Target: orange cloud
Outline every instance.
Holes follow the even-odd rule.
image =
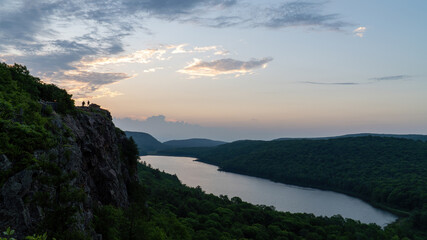
[[[238,76],[242,74],[252,73],[254,69],[261,67],[265,69],[268,63],[274,59],[270,58],[264,58],[259,60],[255,59],[248,61],[241,61],[232,59],[222,59],[209,62],[205,62],[199,59],[194,59],[194,61],[184,68],[178,71],[178,72],[194,76],[209,76],[211,77],[219,75],[228,74],[236,74]]]

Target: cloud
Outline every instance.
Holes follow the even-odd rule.
[[[155,67],[157,68],[152,68],[144,70],[143,72],[146,73],[150,73],[158,71],[156,70],[161,70],[165,68],[161,67]]]
[[[319,85],[354,85],[367,84],[371,84],[374,82],[324,82],[306,81],[302,81],[304,82],[299,82],[304,84]],[[413,77],[409,75],[394,75],[392,76],[387,76],[381,77],[371,78],[368,80],[374,81],[378,81],[376,82],[383,81],[392,81],[403,80],[408,79]]]
[[[316,3],[305,1],[294,1],[276,4],[272,3],[267,7],[257,4],[243,1],[231,0],[187,0],[183,1],[159,0],[127,0],[109,1],[105,0],[91,1],[77,0],[73,1],[63,0],[40,0],[36,1],[24,0],[17,0],[11,1],[1,0],[0,19],[0,50],[12,48],[16,51],[30,52],[38,49],[42,46],[49,45],[46,41],[54,39],[59,40],[61,36],[73,34],[69,40],[82,44],[92,45],[96,50],[100,48],[95,43],[105,43],[102,48],[112,53],[118,53],[123,51],[122,37],[131,34],[137,29],[145,29],[143,23],[146,18],[160,18],[184,22],[188,22],[211,27],[226,27],[237,26],[279,28],[301,26],[316,28],[339,29],[348,24],[340,20],[338,14],[325,14],[321,12],[325,3]]]
[[[36,39],[37,33],[41,32],[46,33],[44,30],[48,16],[50,16],[58,5],[55,3],[41,2],[37,3],[32,1],[12,1],[0,0],[1,7],[0,12],[0,38],[1,42],[0,47],[4,47],[10,45],[19,45],[28,48],[33,45],[37,45]]]
[[[78,104],[79,101],[83,101],[89,99],[95,99],[105,97],[112,98],[118,96],[123,95],[123,93],[116,91],[112,91],[107,87],[102,86],[98,88],[94,89],[88,84],[87,85],[77,84],[75,86],[77,87],[73,88],[69,88],[72,89],[67,92],[71,94],[72,94],[74,101],[75,99]]]
[[[320,85],[358,85],[362,83],[352,82],[319,82],[307,81],[303,81],[305,82],[300,82],[305,84]]]
[[[411,78],[413,76],[407,75],[394,75],[390,76],[387,76],[372,78],[369,80],[384,81],[388,81],[403,80]]]
[[[269,62],[273,60],[272,58],[264,58],[259,60],[255,59],[248,61],[241,61],[228,58],[229,59],[222,59],[209,62],[205,62],[198,59],[194,59],[194,62],[190,64],[184,68],[178,71],[178,72],[187,74],[195,76],[215,76],[225,74],[242,74],[251,73],[255,69],[260,67],[265,68]]]
[[[143,64],[150,63],[153,59],[162,60],[167,60],[163,57],[167,50],[168,49],[173,47],[167,46],[163,48],[148,49],[140,50],[130,54],[116,57],[101,57],[95,58],[95,57],[84,59],[81,63],[87,67],[94,67],[100,65],[114,64],[127,63],[139,63]]]
[[[195,47],[191,49],[186,49],[184,48],[188,46],[188,44],[180,44],[182,45],[175,46],[175,48],[172,52],[172,54],[180,54],[197,53],[214,52],[214,55],[228,55],[229,53],[230,52],[226,50],[221,46],[214,46],[216,45],[200,47]]]
[[[75,98],[98,97],[95,92],[100,93],[99,89],[103,88],[107,85],[131,78],[135,76],[124,73],[108,71],[110,67],[119,64],[147,64],[156,61],[166,61],[171,59],[174,53],[182,53],[191,54],[208,53],[212,55],[224,55],[229,53],[220,46],[204,46],[192,47],[188,44],[172,45],[161,45],[156,48],[138,50],[132,53],[108,57],[104,56],[99,56],[103,51],[90,46],[73,41],[57,40],[50,43],[38,52],[26,55],[0,55],[0,58],[17,62],[24,62],[38,71],[36,75],[41,75],[43,81],[50,83],[54,83],[68,90],[73,94]],[[152,73],[165,68],[161,67],[155,67],[143,70],[144,73]],[[110,94],[107,96],[115,96],[118,94]],[[105,90],[101,95],[105,95]]]
[[[158,115],[154,116],[150,116],[144,120],[136,120],[128,118],[114,118],[113,120],[115,124],[119,127],[126,127],[122,129],[128,130],[149,132],[150,133],[160,140],[164,140],[178,137],[187,138],[201,136],[207,136],[207,132],[211,132],[211,128],[202,127],[196,124],[192,124],[182,121],[172,121],[168,119],[163,115]]]
[[[75,69],[72,63],[80,60],[82,56],[96,54],[99,50],[86,45],[78,43],[74,41],[64,40],[55,40],[47,43],[40,47],[38,51],[33,50],[25,54],[13,55],[3,55],[4,58],[29,65],[33,69],[35,69],[39,72],[44,72],[66,70]]]
[[[364,35],[366,31],[367,28],[365,27],[360,27],[356,28],[353,32],[355,35],[361,38],[365,36]]]
[[[53,76],[55,80],[54,81],[62,80],[71,81],[83,82],[90,83],[94,85],[102,85],[109,84],[125,79],[132,77],[124,73],[111,73],[95,72],[81,71],[71,70],[73,71],[69,71],[57,73],[53,75]]]
[[[311,29],[322,29],[338,31],[343,31],[344,27],[350,26],[353,24],[341,20],[341,15],[334,13],[323,13],[323,9],[326,2],[300,1],[291,1],[283,3],[283,0],[278,3],[273,1],[265,2],[258,4],[251,2],[239,1],[234,8],[227,9],[218,15],[208,14],[188,16],[177,20],[215,28],[224,28],[238,26],[249,28],[260,27],[264,28],[277,29],[293,27],[303,27]]]
[[[184,18],[180,19],[179,21],[183,23],[190,23],[198,25],[200,25],[213,28],[225,28],[237,26],[244,26],[246,22],[247,23],[252,21],[243,17],[239,16],[231,15],[233,16],[223,16],[209,17],[191,16]]]
[[[339,30],[349,24],[340,20],[338,14],[322,14],[322,8],[325,3],[318,3],[302,1],[293,1],[280,4],[280,5],[271,7],[261,12],[261,21],[253,23],[256,26],[262,26],[272,28],[281,28],[303,26],[303,27],[322,28],[335,30]]]
[[[93,72],[78,70],[70,70],[68,71],[64,71],[49,73],[43,75],[43,81],[56,84],[63,88],[67,89],[69,93],[73,94],[73,98],[77,100],[85,98],[98,98],[104,96],[115,97],[122,94],[117,92],[112,92],[104,86],[123,80],[133,77],[125,73],[113,73],[97,72]]]
[[[124,0],[123,5],[130,11],[141,11],[149,13],[151,15],[171,20],[175,19],[183,15],[191,14],[196,12],[201,13],[205,10],[209,8],[225,8],[230,7],[236,4],[238,2],[235,0],[183,0],[179,1],[163,0],[147,0],[143,1],[135,0]]]
[[[256,3],[249,1],[225,0],[106,0],[87,1],[83,0],[12,0],[0,0],[0,58],[5,61],[22,63],[38,75],[59,76],[56,81],[70,81],[68,71],[81,74],[81,78],[74,74],[74,82],[82,82],[82,77],[89,77],[95,83],[89,84],[84,92],[90,93],[91,88],[95,91],[105,85],[126,79],[124,73],[110,73],[98,69],[108,64],[127,63],[146,63],[155,60],[167,60],[166,53],[211,53],[222,56],[230,53],[219,46],[190,47],[186,45],[164,46],[157,49],[147,49],[124,55],[125,45],[123,39],[139,30],[148,31],[144,25],[146,18],[157,18],[218,28],[232,27],[236,26],[248,27],[282,28],[299,26],[324,29],[339,29],[346,25],[337,14],[321,13],[325,3],[315,3],[303,1],[294,1],[283,3],[264,3]],[[240,74],[249,73],[257,67],[265,66],[271,59],[254,60],[246,62],[229,59],[224,59],[211,62],[196,62],[179,71],[196,76],[214,76],[220,74]],[[107,78],[102,84],[99,79],[102,75]]]

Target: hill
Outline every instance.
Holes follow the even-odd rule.
[[[221,170],[265,178],[275,181],[297,185],[328,189],[349,194],[363,199],[378,206],[388,207],[412,214],[413,225],[426,231],[427,221],[427,142],[398,138],[366,136],[367,137],[356,137],[319,140],[254,141],[239,141],[212,148],[190,148],[165,151],[161,154],[197,157],[201,161],[219,166]]]
[[[378,239],[399,239],[399,229],[397,224],[392,224],[383,229],[373,224],[362,224],[351,219],[344,219],[340,216],[326,217],[316,217],[311,214],[300,213],[296,214],[275,211],[273,207],[262,205],[255,206],[242,201],[238,196],[230,199],[226,196],[215,196],[211,194],[205,194],[201,188],[190,188],[181,184],[175,175],[170,175],[143,165],[139,165],[139,176],[148,192],[148,203],[151,207],[149,212],[144,214],[149,220],[150,229],[146,229],[144,233],[148,236],[157,229],[164,232],[166,239],[198,239],[202,240],[233,239],[284,239]],[[101,227],[105,230],[112,226],[111,221]],[[152,213],[157,213],[157,218],[148,216],[156,215]],[[161,220],[168,223],[162,225]]]
[[[98,208],[108,205],[125,208],[131,204],[130,189],[138,180],[136,172],[138,154],[135,144],[119,129],[115,128],[109,112],[94,104],[87,107],[75,107],[70,95],[66,91],[51,84],[45,84],[39,79],[30,75],[26,67],[16,64],[12,66],[0,62],[0,212],[0,233],[9,227],[16,230],[15,234],[1,239],[23,239],[27,235],[48,233],[50,239],[86,239],[96,234],[92,225]]]
[[[147,133],[139,132],[137,132],[125,131],[126,136],[130,138],[131,136],[137,145],[140,153],[142,155],[153,153],[158,151],[159,150],[167,149],[168,147],[163,144],[151,135]]]
[[[163,144],[169,147],[173,148],[177,148],[206,147],[215,147],[226,143],[226,142],[207,139],[197,138],[191,138],[193,139],[177,140],[172,140],[164,142]]]
[[[308,138],[282,138],[276,139],[273,141],[292,140],[304,139],[319,140],[324,140],[340,138],[357,137],[375,136],[376,137],[387,137],[400,138],[414,140],[427,141],[427,135],[415,134],[387,134],[367,133],[359,133],[355,134],[350,134],[339,136],[326,137]]]
[[[161,142],[151,135],[147,133],[139,132],[125,131],[126,136],[132,137],[137,145],[141,155],[153,154],[157,154],[157,152],[168,149],[180,148],[203,147],[214,147],[227,143],[225,142],[212,140],[208,139],[196,138],[181,140],[172,140],[161,143]]]
[[[369,201],[409,210],[416,208],[422,208],[427,202],[427,143],[423,142],[397,138],[377,137],[362,137],[340,138],[324,140],[253,141],[239,141],[209,149],[203,148],[174,150],[181,151],[180,155],[187,153],[196,157],[201,161],[217,165],[223,170],[237,172],[267,178],[272,180],[301,185],[320,187],[331,187],[337,190],[348,192],[358,195]]]

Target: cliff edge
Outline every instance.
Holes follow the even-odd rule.
[[[136,173],[136,163],[127,157],[126,148],[130,141],[122,131],[114,126],[110,113],[93,103],[90,107],[78,107],[72,114],[59,114],[53,111],[50,115],[49,130],[55,138],[54,148],[34,151],[34,162],[24,169],[15,173],[6,180],[0,190],[0,231],[9,227],[16,230],[20,237],[32,233],[38,229],[50,229],[45,226],[51,224],[55,227],[55,222],[64,223],[63,229],[53,229],[54,232],[82,232],[88,235],[96,236],[91,223],[93,219],[95,209],[104,205],[113,205],[119,207],[125,207],[129,205],[129,196],[128,189],[130,184],[138,180]],[[11,171],[13,165],[6,154],[0,154],[1,171]]]

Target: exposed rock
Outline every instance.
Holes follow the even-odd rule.
[[[24,170],[9,178],[8,180],[3,186],[0,192],[3,201],[0,204],[0,217],[2,226],[12,226],[19,232],[25,232],[33,227],[35,222],[40,219],[41,213],[37,209],[37,207],[27,203],[27,201],[38,189],[33,183],[33,179],[34,171],[30,170]]]
[[[12,163],[8,160],[7,156],[3,154],[0,154],[0,171],[5,171],[9,170],[12,166]]]
[[[70,149],[72,153],[71,158],[73,159],[67,167],[72,171],[79,172],[78,183],[84,185],[88,195],[95,202],[99,202],[103,204],[111,204],[117,206],[124,207],[128,205],[128,195],[126,186],[130,181],[135,180],[135,176],[130,176],[126,165],[120,159],[120,154],[119,147],[126,136],[117,130],[111,120],[111,116],[109,112],[104,110],[98,109],[94,112],[89,111],[78,113],[77,116],[66,115],[63,119],[64,124],[71,129],[74,136],[74,142]]]
[[[129,169],[125,162],[120,159],[120,146],[127,138],[122,131],[116,129],[111,120],[110,112],[91,105],[91,108],[83,107],[76,114],[61,116],[56,114],[52,121],[53,127],[52,131],[58,138],[59,144],[54,148],[47,151],[35,151],[34,156],[40,160],[56,161],[66,173],[76,172],[77,176],[71,183],[73,187],[83,189],[87,196],[86,200],[78,205],[81,213],[76,217],[80,220],[77,229],[92,233],[93,237],[97,237],[90,224],[93,218],[93,209],[98,205],[109,204],[120,207],[125,207],[129,205],[127,186],[133,181],[138,181],[136,174],[131,175]],[[43,210],[32,201],[28,201],[38,192],[42,191],[53,192],[54,189],[37,180],[39,176],[45,174],[42,170],[32,169],[26,169],[9,178],[2,187],[0,191],[0,232],[9,226],[16,230],[21,236],[32,233],[31,231],[43,217]],[[0,155],[0,171],[8,170],[12,165],[5,155]]]

